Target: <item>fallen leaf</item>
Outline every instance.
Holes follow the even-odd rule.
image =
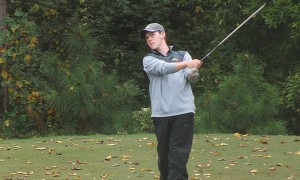
[[[150,169],[145,168],[141,168],[141,171],[145,171],[152,172],[152,170]]]
[[[263,156],[263,157],[268,159],[273,157],[270,155],[265,155],[267,156]]]
[[[277,163],[277,166],[283,166],[283,164],[281,163]]]
[[[209,168],[211,166],[211,162],[207,162],[202,164],[197,164],[196,167],[201,168]]]
[[[55,172],[48,172],[44,173],[47,175],[51,175]]]
[[[105,142],[103,141],[98,141],[97,144],[103,144]]]
[[[222,144],[214,144],[213,146],[217,147],[220,146],[228,146],[228,144],[224,143],[220,143]]]
[[[16,150],[21,149],[21,147],[19,146],[14,146],[15,151]]]
[[[237,146],[239,147],[243,147],[247,146],[247,143],[241,143]]]
[[[300,155],[300,151],[296,152],[293,154],[297,155]]]
[[[123,164],[128,164],[139,165],[141,163],[135,162],[126,162]]]
[[[253,175],[254,175],[259,171],[257,170],[252,170],[249,172]]]
[[[107,146],[116,146],[118,144],[107,144]]]
[[[36,148],[36,149],[41,151],[47,149],[44,147],[38,147],[40,148]]]
[[[195,177],[191,177],[191,180],[200,180],[200,178]],[[159,179],[158,177],[157,179]]]
[[[229,161],[231,162],[227,163],[227,165],[233,166],[239,164],[239,162],[235,161]]]
[[[217,151],[213,152],[211,152],[209,153],[215,156],[217,156],[221,154],[221,152]]]
[[[293,175],[289,177],[286,179],[290,180],[294,178],[296,176]]]
[[[80,167],[76,167],[74,166],[70,169],[73,170],[81,170],[81,168]]]
[[[161,176],[154,175],[154,179],[159,179],[160,177]],[[196,179],[195,178],[195,180],[196,180]]]
[[[87,162],[83,162],[78,159],[77,158],[77,162],[76,160],[77,164],[89,164]]]
[[[238,133],[234,133],[235,138],[236,137],[240,137],[242,135]]]
[[[263,148],[253,148],[252,152],[266,152],[267,150],[267,148],[265,147]]]
[[[113,158],[117,158],[119,156],[107,156],[105,159],[105,161],[109,161]]]
[[[54,153],[55,149],[54,148],[50,148],[49,150],[48,148],[48,153],[51,154],[52,154],[53,151]]]
[[[262,144],[268,144],[268,140],[266,139],[261,139],[260,142]]]
[[[123,155],[123,158],[126,159],[130,158],[132,156],[127,155]]]

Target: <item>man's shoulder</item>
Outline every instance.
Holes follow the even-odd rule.
[[[151,57],[149,58],[153,57],[152,58],[160,59],[164,59],[164,57],[159,54],[154,52],[151,52],[144,56],[144,59],[147,58]]]

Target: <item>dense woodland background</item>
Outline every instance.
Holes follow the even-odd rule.
[[[51,134],[71,134],[102,133],[106,134],[152,132],[148,92],[148,80],[142,66],[142,60],[149,50],[144,39],[139,37],[139,31],[149,23],[156,22],[163,24],[167,32],[168,45],[174,45],[174,49],[188,51],[193,57],[200,59],[265,2],[261,0],[91,0],[0,0],[1,31],[0,35],[1,93],[0,108],[1,112],[0,129],[1,138],[19,138]],[[234,132],[258,134],[300,134],[300,4],[298,0],[274,0],[268,2],[263,10],[247,23],[210,56],[199,72],[201,77],[193,86],[197,109],[195,133],[219,132],[224,133]]]

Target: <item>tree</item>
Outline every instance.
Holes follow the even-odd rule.
[[[201,116],[208,128],[217,129],[222,132],[234,132],[258,134],[281,134],[286,133],[286,123],[277,119],[277,115],[279,111],[279,107],[281,103],[278,89],[265,81],[263,77],[263,73],[262,66],[258,64],[254,56],[247,54],[239,54],[233,63],[234,71],[232,74],[224,77],[218,87],[217,91],[210,93],[204,93],[203,100],[201,106]]]
[[[7,87],[3,87],[0,92],[0,115],[4,112],[8,110],[8,96]],[[6,0],[0,0],[0,30],[6,29],[6,26],[4,22],[2,21],[5,16],[6,18],[7,12],[7,4]],[[1,63],[1,67],[0,70],[1,74],[7,72],[7,68],[6,65]],[[5,45],[0,41],[0,58],[1,58],[4,48]],[[1,81],[2,83],[2,78]]]
[[[129,111],[149,106],[148,95],[148,81],[142,67],[142,57],[148,53],[148,48],[143,39],[139,38],[139,30],[151,22],[159,22],[165,26],[168,34],[168,43],[178,50],[188,50],[193,58],[201,58],[256,9],[262,5],[261,0],[246,0],[242,1],[224,0],[201,1],[197,0],[129,0],[111,1],[97,0],[93,1],[47,0],[15,0],[5,2],[10,23],[6,31],[0,33],[8,41],[4,55],[9,65],[9,117],[24,117],[25,122],[40,122],[44,125],[51,126],[53,131],[65,121],[70,125],[73,119],[77,121],[96,119],[104,130],[108,129],[110,123],[116,125],[114,129],[124,129],[128,126],[126,122],[130,121]],[[290,97],[282,105],[280,114],[284,120],[291,119],[290,112],[298,112],[296,107],[292,109],[285,106],[299,105],[296,90],[298,86],[296,73],[299,69],[300,15],[300,4],[294,0],[277,0],[268,3],[262,11],[258,14],[217,50],[213,53],[200,71],[200,82],[193,86],[196,97],[202,97],[203,93],[212,94],[210,101],[222,92],[220,86],[237,79],[237,75],[232,74],[236,66],[232,62],[238,54],[252,54],[265,73],[261,75],[266,83],[284,93]],[[101,84],[93,85],[92,81],[86,81],[83,76],[90,68],[81,68],[76,62],[86,61],[85,67],[93,61],[101,70]],[[83,58],[76,55],[79,46],[89,46],[84,42],[92,36],[97,42],[93,45],[97,50],[89,54],[92,58]],[[78,102],[88,101],[88,107],[92,107],[89,94],[92,94],[101,109],[96,118],[90,113],[93,108],[84,107]],[[84,90],[86,96],[81,96],[82,101],[77,101],[70,97],[78,90]],[[86,110],[79,119],[71,113],[77,110]],[[242,91],[245,97],[251,97],[251,91]],[[67,42],[77,42],[73,48]],[[273,111],[273,116],[278,116],[278,111]],[[298,114],[293,113],[293,118],[297,118]],[[65,104],[69,104],[68,108],[62,108]],[[26,59],[31,62],[23,62],[26,54]],[[22,46],[19,53],[15,50]],[[30,48],[32,40],[35,46]],[[34,120],[37,114],[39,121]],[[18,27],[27,27],[22,30]],[[102,92],[95,96],[96,92]],[[6,7],[1,4],[1,8]]]

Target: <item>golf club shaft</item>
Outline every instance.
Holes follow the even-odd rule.
[[[265,3],[250,16],[242,23],[235,29],[226,37],[215,47],[201,59],[203,61],[207,59],[212,52],[213,52],[221,45],[230,37],[241,27],[255,15],[261,10],[263,9],[266,4],[267,3]]]

